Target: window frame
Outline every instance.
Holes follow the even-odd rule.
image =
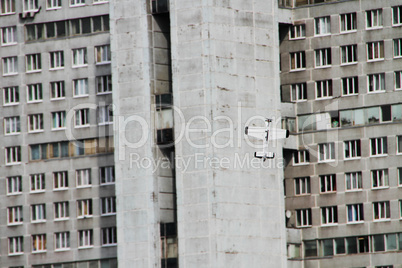
[[[322,16],[324,17],[320,17],[314,18],[314,36],[326,36],[331,35],[331,20],[330,16]],[[317,24],[321,24],[322,22],[324,26],[322,27],[317,25]]]
[[[333,97],[333,84],[331,79],[327,79],[329,80],[324,80],[316,81],[315,85],[316,89],[315,92],[316,98],[314,99],[319,100],[332,99]]]
[[[338,210],[337,206],[331,206],[327,207],[321,207],[321,225],[324,226],[333,226],[338,224]]]
[[[351,65],[359,63],[358,62],[358,57],[357,44],[353,44],[349,45],[341,46],[340,60],[341,64],[339,65],[344,66]],[[349,62],[350,55],[351,53],[352,57],[351,55],[352,60],[350,61]],[[345,62],[344,60],[345,58]]]
[[[63,81],[53,81],[51,82],[50,83],[50,100],[52,101],[57,100],[61,100],[65,99],[66,96],[65,91],[65,82]],[[55,94],[56,93],[58,94]]]
[[[335,143],[333,142],[330,142],[326,143],[322,143],[318,144],[318,161],[319,163],[332,162],[336,160],[336,154]],[[333,159],[332,157],[333,155]]]
[[[60,221],[69,220],[70,216],[69,209],[69,202],[67,201],[63,201],[59,202],[55,202],[54,205],[54,221]]]
[[[89,89],[88,82],[88,78],[82,78],[78,79],[74,79],[73,82],[73,96],[74,98],[87,97],[89,96]]]
[[[75,110],[74,117],[75,118],[74,123],[75,121],[74,127],[77,128],[82,128],[89,127],[90,125],[90,115],[89,108],[83,108],[85,109],[81,109]]]
[[[110,94],[112,93],[112,82],[111,75],[104,75],[102,76],[96,76],[95,81],[97,95],[101,95]],[[101,91],[99,90],[102,89]],[[106,79],[106,83],[105,81]],[[106,91],[105,89],[106,87]]]
[[[46,185],[45,174],[43,173],[39,173],[35,174],[31,174],[29,175],[30,181],[30,193],[42,193],[46,191]]]
[[[60,50],[62,51],[53,51],[49,52],[49,70],[59,70],[64,69],[65,65],[64,58],[64,51]]]
[[[4,117],[3,121],[4,131],[4,135],[7,136],[19,135],[21,133],[20,116],[12,116],[10,117]]]
[[[376,201],[378,202],[373,202],[373,220],[374,222],[389,221],[391,220],[391,216],[390,201]],[[377,211],[379,214],[377,218],[376,214],[376,204],[377,206]],[[384,208],[385,209],[384,216],[383,218],[382,215],[381,215],[383,211]],[[381,206],[384,205],[383,207]]]
[[[344,160],[352,160],[361,159],[361,140],[359,139],[357,140],[352,140],[344,141]]]
[[[31,207],[31,223],[41,223],[46,222],[46,204],[42,203],[44,204],[32,204]]]
[[[383,21],[382,12],[382,8],[378,9],[366,10],[366,30],[372,30],[379,29],[383,28]],[[371,18],[371,25],[369,25],[369,13],[372,18],[374,16],[372,15],[376,16],[376,23],[373,23],[373,19]],[[376,13],[378,14],[374,14],[375,13]]]
[[[11,207],[7,207],[7,226],[9,226],[22,225],[24,221],[23,220],[23,206],[13,206]]]
[[[21,152],[21,146],[13,146],[9,147],[5,147],[5,165],[7,166],[18,165],[22,163]],[[11,160],[13,161],[8,161]]]
[[[290,52],[289,55],[289,66],[290,72],[302,71],[306,69],[306,60],[305,51],[298,51],[296,52]],[[294,62],[294,68],[291,66],[293,66],[292,62]]]
[[[364,207],[363,203],[358,203],[354,204],[346,204],[346,223],[349,224],[357,224],[364,223]]]
[[[81,219],[92,218],[93,216],[93,200],[91,199],[80,199],[82,200],[77,200],[77,219]]]
[[[99,180],[101,185],[111,185],[115,184],[116,179],[115,176],[115,167],[113,166],[102,166],[104,167],[99,167]]]
[[[387,156],[388,154],[388,143],[386,135],[385,137],[378,137],[370,138],[370,157],[380,157]],[[373,140],[376,143],[374,144],[373,145]],[[373,152],[373,149],[375,149],[375,152]],[[372,147],[374,146],[375,148]]]
[[[371,180],[371,189],[373,190],[384,189],[389,188],[389,174],[388,169],[376,169],[374,170],[370,170]]]
[[[385,59],[384,42],[383,40],[380,41],[366,42],[367,60],[367,62],[371,62],[382,61]]]
[[[26,66],[26,73],[32,73],[41,72],[42,70],[41,58],[41,54],[40,53],[37,53],[33,54],[29,54],[25,55],[26,62],[25,60]]]
[[[358,76],[353,76],[355,77],[345,77],[341,78],[341,83],[342,95],[343,97],[350,96],[355,96],[359,94]],[[345,90],[347,91],[345,95]],[[352,92],[354,93],[349,93]]]
[[[298,177],[294,178],[294,189],[295,187],[294,195],[296,196],[300,196],[311,195],[311,190],[310,177],[306,177]]]
[[[77,188],[85,188],[92,187],[91,169],[89,168],[85,168],[87,169],[77,169],[75,173],[76,175],[76,182]],[[86,176],[83,176],[84,175]]]
[[[95,46],[95,64],[97,65],[110,64],[111,62],[111,53],[110,46],[109,44],[105,44],[107,45]]]
[[[62,7],[62,1],[60,0],[47,0],[46,3],[46,10],[54,10],[61,9]],[[53,4],[56,3],[57,5]],[[51,3],[51,5],[48,4]]]
[[[66,232],[58,232],[54,233],[54,247],[56,252],[65,251],[71,250],[70,249],[70,234],[67,230]]]
[[[43,88],[41,83],[36,83],[34,84],[30,84],[26,85],[27,95],[27,103],[36,103],[43,102]]]
[[[101,245],[102,247],[115,246],[117,245],[117,228],[115,227],[108,227],[104,228],[101,228]]]
[[[386,86],[385,84],[386,82],[384,73],[377,73],[373,74],[367,74],[367,94],[369,94],[382,93],[386,91]]]
[[[10,26],[6,27],[2,27],[1,30],[1,46],[10,46],[18,44],[16,28],[16,26]]]
[[[18,236],[16,237],[8,237],[8,256],[23,255],[24,253],[24,240],[23,236]],[[10,249],[16,249],[14,250],[10,251],[12,250]],[[12,247],[11,245],[12,243]]]
[[[337,174],[327,174],[325,175],[321,175],[319,176],[320,182],[320,192],[321,194],[325,194],[336,193],[337,192],[336,175]]]
[[[116,215],[117,211],[116,206],[116,197],[114,196],[110,196],[112,197],[104,197],[100,199],[100,206],[101,216],[105,216]]]
[[[402,6],[393,6],[392,9],[392,25],[393,27],[402,26]],[[396,18],[395,14],[396,12],[394,11],[397,11],[398,15],[398,21],[399,22],[395,23],[396,22],[395,18]]]
[[[310,159],[309,152],[308,150],[299,150],[293,153],[293,164],[294,166],[303,165],[308,165],[310,163]],[[297,159],[299,160],[296,160],[296,153],[297,155]],[[302,158],[302,162],[301,160]]]
[[[109,125],[114,123],[114,119],[113,112],[111,105],[108,105],[104,106],[98,106],[97,114],[98,116],[98,125]]]
[[[72,68],[79,68],[88,66],[87,53],[87,48],[85,47],[81,48],[78,48],[72,49]]]
[[[311,208],[304,208],[300,209],[296,209],[296,227],[299,228],[305,228],[312,227],[312,213]]]
[[[28,116],[27,114],[28,126],[28,133],[34,133],[43,132],[44,130],[43,123],[44,125],[43,114],[29,114]]]
[[[68,189],[69,187],[68,176],[68,172],[66,171],[55,171],[57,172],[53,172],[52,176],[53,186],[53,191],[63,191]]]
[[[52,118],[52,126],[51,130],[54,131],[58,130],[62,130],[66,129],[66,112],[64,111],[54,111],[56,112],[51,112]],[[55,125],[56,122],[56,127]]]
[[[3,57],[2,60],[2,72],[3,76],[9,76],[18,75],[18,57],[16,56],[11,56],[9,57]]]
[[[35,234],[31,236],[32,242],[32,253],[43,253],[47,251],[46,242],[47,244],[47,239],[46,234]]]
[[[89,229],[85,230],[78,230],[78,249],[92,248],[94,246],[93,239],[93,231],[92,229]]]
[[[19,87],[17,86],[13,86],[9,87],[4,87],[2,91],[3,91],[3,106],[9,106],[18,105],[19,103]]]
[[[345,192],[351,192],[362,191],[363,187],[362,172],[358,171],[354,171],[356,172],[346,172],[345,175]],[[349,175],[350,184],[350,188],[348,188],[348,177]]]
[[[6,183],[7,191],[7,195],[18,195],[22,194],[22,177],[20,176],[8,176],[10,177],[6,177]],[[13,191],[10,191],[11,190]]]
[[[304,39],[306,38],[305,29],[305,24],[294,24],[289,27],[289,40],[299,40]]]
[[[315,68],[328,68],[332,66],[332,53],[331,48],[323,48],[319,49],[316,49],[315,52]]]
[[[15,14],[16,12],[15,4],[15,0],[4,0],[4,6],[2,5],[0,5],[0,14],[3,15],[8,15]],[[7,4],[9,5],[6,5]]]
[[[357,31],[357,16],[356,12],[351,12],[353,13],[347,13],[341,14],[339,15],[340,27],[340,33],[343,34],[355,32]],[[349,27],[347,27],[348,21],[346,17],[349,16],[350,16],[350,20],[351,26]],[[347,30],[342,30],[343,28]]]
[[[85,0],[70,0],[69,3],[69,7],[79,7],[84,6],[86,5]]]

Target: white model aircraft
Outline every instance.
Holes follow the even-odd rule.
[[[268,151],[268,143],[272,140],[288,138],[289,136],[289,131],[284,129],[270,128],[269,124],[270,124],[272,120],[270,119],[266,119],[266,126],[264,127],[248,127],[248,125],[245,129],[245,134],[261,140],[263,140],[263,152],[255,152],[254,156],[257,158],[261,158],[265,161],[267,159],[271,159],[275,157],[274,153]]]

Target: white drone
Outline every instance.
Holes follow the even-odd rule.
[[[289,131],[284,129],[271,128],[269,127],[269,123],[271,123],[272,119],[266,119],[265,127],[248,127],[248,125],[245,129],[245,134],[261,140],[263,140],[263,152],[255,152],[254,155],[257,158],[261,158],[265,161],[267,159],[271,159],[275,157],[274,153],[268,151],[268,145],[270,141],[278,139],[284,139],[289,137]]]

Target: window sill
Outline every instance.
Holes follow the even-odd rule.
[[[342,63],[339,65],[342,67],[346,66],[357,65],[358,64],[357,60],[356,62],[352,62]]]
[[[50,101],[56,101],[65,100],[65,97],[61,97],[63,98],[51,98]]]
[[[384,58],[379,58],[377,59],[367,59],[368,64],[369,63],[376,62],[384,61]]]
[[[72,68],[77,68],[88,67],[88,64],[83,64],[85,65],[73,65]]]
[[[21,252],[17,253],[8,253],[8,256],[19,256],[24,255],[24,252]]]
[[[42,103],[44,101],[42,100],[37,100],[33,101],[27,101],[28,105],[29,104]]]
[[[376,30],[383,29],[383,26],[376,26],[372,27],[369,27],[371,28],[366,27],[366,30]]]
[[[77,186],[77,189],[83,189],[90,188],[93,186],[91,185],[84,185],[82,186]]]
[[[368,91],[367,94],[375,94],[384,93],[387,91],[383,90],[377,90],[375,91]]]
[[[392,27],[398,27],[402,26],[402,23],[397,23],[399,24],[392,24]]]
[[[60,7],[49,7],[51,8],[46,8],[47,11],[58,10],[62,8]]]
[[[290,41],[304,40],[307,38],[305,37],[297,37],[293,38],[289,38],[289,42]]]
[[[85,2],[84,4],[80,4],[72,5],[69,6],[70,8],[81,7],[85,6]]]
[[[52,128],[51,131],[59,131],[67,129],[65,128],[67,127],[62,127],[60,128]]]
[[[301,99],[299,100],[291,100],[291,102],[296,103],[300,103],[307,102],[307,99]]]
[[[101,246],[103,247],[113,247],[117,246],[117,243],[112,243],[114,244],[107,244]]]
[[[17,42],[13,42],[11,43],[2,43],[1,46],[4,47],[16,45],[19,44]]]
[[[295,194],[294,197],[300,197],[307,196],[311,196],[311,193],[307,193],[305,194]]]
[[[362,189],[357,189],[355,190],[345,190],[345,193],[352,193],[361,192],[364,190]]]
[[[331,194],[335,194],[338,192],[336,191],[328,191],[324,192],[320,192],[320,194],[324,195]]]
[[[16,133],[5,133],[4,136],[15,136],[20,134],[20,132]]]
[[[44,193],[46,191],[44,190],[37,190],[35,191],[30,191],[31,195],[32,194]]]
[[[73,98],[82,98],[89,97],[89,94],[84,94],[86,95],[74,95]]]
[[[330,159],[332,160],[326,160],[318,161],[318,163],[331,163],[336,161],[334,160]]]
[[[359,160],[361,159],[361,156],[358,157],[344,158],[344,161]]]
[[[296,226],[296,227],[301,229],[306,228],[311,228],[312,226],[313,225],[309,225],[305,226]]]
[[[102,65],[106,65],[111,64],[111,61],[107,61],[103,62],[96,62],[95,65],[97,66]]]
[[[316,100],[328,100],[333,99],[332,95],[331,97],[326,97],[316,98]]]
[[[389,218],[385,219],[374,219],[373,222],[389,222],[392,220]]]
[[[55,222],[60,222],[70,220],[70,218],[57,218],[59,219],[54,219]]]
[[[340,34],[344,34],[355,33],[357,32],[357,29],[352,29],[354,30],[340,31]]]
[[[43,129],[41,130],[28,131],[28,133],[33,134],[38,133],[42,133],[45,131]]]
[[[290,69],[289,72],[295,72],[304,71],[307,69],[305,68],[301,68],[299,69]]]
[[[348,225],[351,225],[362,224],[365,222],[363,221],[354,221],[352,222],[347,222]]]
[[[338,226],[338,223],[331,223],[327,224],[321,224],[321,227],[331,227]]]
[[[42,71],[41,69],[37,70],[32,70],[28,71],[28,69],[26,72],[27,74],[38,73]]]
[[[63,67],[49,68],[49,71],[53,71],[64,70],[64,65]]]
[[[98,92],[97,95],[108,95],[112,94],[112,91],[109,91],[105,92]]]
[[[109,3],[109,1],[101,1],[95,2],[94,0],[93,5],[97,5],[102,4]]]
[[[13,163],[6,163],[5,166],[10,166],[21,165],[21,162],[17,162]]]
[[[15,106],[19,105],[20,103],[19,102],[17,103],[3,104],[4,107]]]
[[[78,247],[79,251],[81,249],[91,249],[95,246],[92,245],[90,246],[80,246]]]
[[[7,76],[5,77],[10,76],[14,76],[19,74],[17,73],[10,73],[4,74],[3,72],[3,76]]]
[[[63,252],[71,250],[70,248],[65,248],[61,249],[55,249],[55,252]]]
[[[314,37],[320,37],[329,36],[332,34],[330,33],[325,33],[323,34],[314,34]]]
[[[84,216],[79,216],[76,218],[80,220],[85,219],[92,219],[93,217],[93,215],[88,215]]]
[[[46,250],[42,250],[38,251],[32,251],[32,254],[37,254],[46,253]]]
[[[101,186],[104,186],[115,185],[115,182],[110,182],[108,183],[101,183],[100,187]]]
[[[382,157],[386,157],[389,155],[387,154],[380,154],[376,155],[371,155],[369,156],[373,158]]]
[[[112,122],[109,122],[105,123],[98,123],[99,126],[111,125],[114,123]]]
[[[88,124],[86,125],[82,125],[76,126],[73,128],[80,129],[87,128],[91,126]]]
[[[40,220],[36,221],[31,221],[32,224],[45,223],[46,223],[46,220]]]
[[[9,13],[1,13],[0,16],[4,16],[16,14],[16,12],[13,12]]]
[[[9,223],[6,225],[11,227],[14,226],[19,226],[23,225],[23,222],[19,222],[17,223]]]
[[[22,192],[17,192],[19,193],[8,193],[5,195],[9,196],[13,196],[22,195]]]
[[[315,69],[323,69],[330,68],[333,66],[331,65],[324,65],[322,66],[315,66]]]
[[[378,190],[388,189],[391,187],[387,186],[381,186],[379,187],[372,187],[371,190],[375,190],[373,191]]]
[[[354,96],[358,96],[358,93],[354,93],[352,94],[345,94],[347,95],[342,94],[342,97],[347,97]]]
[[[112,213],[109,213],[101,214],[102,218],[104,216],[112,216],[116,215],[116,212]]]
[[[305,166],[311,164],[309,163],[293,163],[293,166]]]
[[[55,189],[52,190],[56,192],[59,191],[64,191],[69,189],[67,188],[57,188]]]

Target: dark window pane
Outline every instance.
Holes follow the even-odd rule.
[[[91,33],[91,22],[90,18],[84,18],[82,19],[81,20],[82,28],[82,32],[83,34],[90,33]]]

